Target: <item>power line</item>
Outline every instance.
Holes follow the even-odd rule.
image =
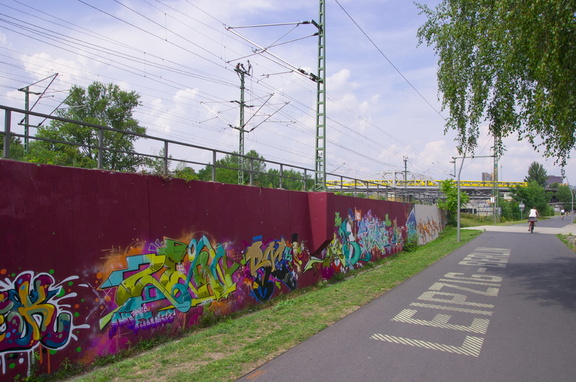
[[[364,30],[341,4],[338,0],[334,0],[342,10],[350,19],[368,40],[378,51],[395,70],[404,80],[437,114],[444,120],[445,119],[441,114],[421,93],[407,78],[396,66],[386,55]]]
[[[79,69],[70,65],[59,82],[74,85],[71,80],[77,78],[89,83],[94,81],[88,77],[105,78],[119,83],[134,75],[139,77],[132,84],[146,101],[137,111],[149,127],[183,140],[200,139],[216,145],[224,144],[223,140],[207,135],[205,139],[200,137],[206,129],[210,134],[223,133],[222,125],[213,121],[201,122],[205,117],[199,102],[231,100],[229,93],[238,86],[229,80],[226,73],[233,73],[227,56],[240,56],[250,45],[224,30],[226,24],[190,1],[185,1],[198,11],[191,12],[194,17],[175,8],[165,1],[156,0],[157,6],[152,5],[152,0],[145,0],[155,11],[164,13],[155,19],[145,8],[131,8],[132,13],[139,16],[124,20],[105,6],[91,7],[138,31],[141,41],[156,40],[175,48],[176,54],[196,52],[195,56],[214,68],[223,69],[220,73],[215,70],[199,71],[196,65],[182,65],[184,60],[170,60],[171,55],[129,44],[29,6],[22,1],[14,1],[32,11],[16,10],[45,23],[27,23],[12,16],[5,17],[14,24],[4,23],[14,33],[47,46],[52,46],[64,52],[80,55],[81,59],[107,65],[115,71],[110,73],[85,70],[75,73]],[[273,143],[257,130],[250,137],[250,141],[275,155],[291,154],[287,141],[304,160],[312,160],[304,150],[312,149],[313,143],[309,142],[313,129],[309,122],[314,115],[311,105],[314,83],[293,68],[288,72],[275,78],[269,76],[254,83],[249,93],[257,98],[273,92],[282,100],[286,100],[291,103],[278,113],[279,118],[295,122],[286,124],[279,123],[272,125],[276,135]],[[380,139],[380,134],[385,134],[387,139],[403,143],[386,132],[382,127],[338,100],[328,97],[329,101],[340,105],[345,112],[357,117],[373,133],[364,135],[343,119],[329,118],[335,132],[355,143],[353,147],[333,137],[327,141],[341,154],[352,153],[357,157],[359,164],[368,168],[376,166],[391,166],[386,159],[369,157],[373,141]],[[31,82],[29,76],[44,77],[45,65],[32,66],[32,53],[24,64],[14,64],[20,59],[6,60],[8,67],[23,71],[13,76],[22,78],[23,83]],[[252,62],[263,73],[278,73],[281,62],[273,57],[259,55],[263,58]],[[181,24],[202,38],[192,41],[179,31],[167,27]],[[288,32],[261,48],[278,47],[288,42]],[[393,148],[384,147],[377,153],[388,152],[395,160],[402,157]],[[172,99],[175,93],[172,89],[185,92],[187,101]],[[163,113],[147,100],[167,103]],[[149,34],[145,29],[154,24],[164,32]],[[281,83],[290,83],[290,90],[283,89]],[[222,48],[222,55],[215,54],[215,48]],[[207,85],[198,86],[198,79]],[[46,104],[59,101],[51,98]],[[160,19],[168,20],[163,26]],[[116,0],[123,8],[128,7]],[[89,6],[85,1],[78,1]],[[168,36],[172,41],[166,42]],[[217,23],[220,29],[213,26]]]

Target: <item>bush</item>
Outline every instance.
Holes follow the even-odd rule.
[[[415,251],[418,247],[418,236],[419,235],[415,234],[414,235],[410,235],[406,241],[403,246],[403,251],[406,252],[411,252]]]

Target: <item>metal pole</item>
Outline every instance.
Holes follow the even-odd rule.
[[[463,156],[460,168],[457,175],[457,242],[460,242],[460,230],[461,226],[460,215],[460,205],[461,201],[460,194],[460,179],[461,173],[463,166],[465,155]]]
[[[7,109],[5,111],[4,138],[3,156],[4,158],[8,158],[10,157],[10,153],[11,125],[11,111]]]
[[[103,145],[104,147],[103,140],[103,133],[104,135],[103,129],[100,128],[98,134],[98,154],[97,158],[98,164],[97,162],[98,169],[102,169],[103,167]]]
[[[212,154],[213,159],[212,162],[212,181],[215,182],[216,180],[216,151],[213,151]]]
[[[167,176],[168,174],[168,143],[166,140],[164,143],[164,149],[163,168],[163,172],[164,176]]]
[[[456,168],[456,162],[455,164],[456,159],[462,159],[462,164],[461,162],[460,168],[457,175],[457,193],[458,191],[457,200],[457,240],[459,243],[460,239],[460,178],[463,167],[464,160],[466,159],[466,154],[463,155],[465,156],[459,157],[451,157],[454,161],[455,165],[455,170]],[[491,158],[494,156],[472,156],[472,158]]]
[[[319,191],[326,191],[326,83],[325,36],[325,0],[320,0],[319,22],[314,24],[318,29],[318,75],[312,79],[317,82],[317,99],[316,128],[315,179],[315,188]]]
[[[239,75],[241,83],[240,88],[240,122],[239,120],[240,125],[238,129],[239,131],[239,145],[238,168],[238,184],[244,184],[244,152],[245,154],[244,145],[245,121],[244,115],[245,101],[244,103],[245,85],[245,76],[250,75],[243,65],[239,63],[235,69],[236,73]]]
[[[571,193],[571,210],[572,222],[574,222],[574,191],[572,187],[570,187],[569,181],[570,180],[566,179],[568,184],[569,189]]]
[[[406,157],[403,158],[404,162],[404,196],[403,201],[406,202],[408,201],[407,186],[407,162],[408,158]]]
[[[252,157],[249,158],[250,162],[250,170],[249,181],[249,185],[252,186],[253,184],[254,160],[254,158]]]
[[[574,221],[574,190],[572,189],[570,189],[570,195],[572,198],[572,209],[571,213],[572,217],[572,221]]]
[[[29,115],[30,114],[26,113],[24,119],[24,151],[27,155],[28,152],[29,138]],[[25,110],[29,112],[29,95],[30,93],[28,85],[27,87],[23,88],[23,90],[25,93]]]
[[[493,163],[494,167],[493,172],[493,195],[494,199],[493,208],[493,222],[496,223],[497,221],[498,199],[498,181],[499,177],[498,170],[498,158],[496,154],[496,146],[498,137],[494,136],[494,154]]]

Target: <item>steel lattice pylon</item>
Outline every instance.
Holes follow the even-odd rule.
[[[315,174],[315,189],[321,191],[326,189],[326,70],[325,47],[325,0],[320,0],[319,22],[314,24],[319,28],[318,37],[318,74],[316,79],[317,85],[317,102],[316,125]]]

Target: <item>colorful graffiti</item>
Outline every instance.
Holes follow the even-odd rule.
[[[420,244],[424,244],[428,242],[437,238],[442,229],[441,223],[435,220],[430,217],[426,217],[426,219],[420,219],[417,225],[417,230],[421,240]]]
[[[302,269],[303,262],[302,258],[306,251],[304,243],[288,243],[284,238],[264,244],[261,237],[254,238],[252,244],[246,249],[241,263],[230,259],[226,252],[235,252],[228,243],[212,243],[205,234],[201,238],[190,240],[188,244],[182,241],[165,238],[163,242],[149,247],[149,253],[125,255],[126,267],[112,272],[100,286],[101,290],[111,291],[116,307],[99,320],[101,330],[109,325],[109,338],[115,336],[120,328],[126,327],[136,333],[140,330],[153,328],[172,323],[175,319],[178,312],[186,313],[193,307],[207,304],[226,298],[237,289],[237,283],[234,279],[234,275],[241,266],[244,271],[239,273],[237,278],[243,277],[244,284],[248,285],[254,297],[259,301],[267,301],[282,284],[293,291],[297,286],[298,271]]]
[[[225,245],[218,243],[214,246],[205,235],[198,239],[193,239],[187,244],[181,241],[165,238],[162,243],[151,244],[149,253],[126,256],[126,268],[112,272],[99,288],[103,290],[113,290],[116,307],[99,321],[101,330],[111,323],[109,334],[111,339],[121,327],[126,327],[137,333],[139,330],[154,328],[174,322],[177,312],[186,313],[193,307],[226,297],[236,289],[236,284],[232,280],[232,275],[238,268],[240,264],[230,261],[226,254]]]
[[[437,238],[444,226],[444,215],[438,209],[433,206],[415,205],[410,216],[409,222],[412,236],[412,234],[418,235],[418,241],[419,245],[423,245]],[[414,228],[416,232],[413,233]]]
[[[31,353],[40,346],[54,350],[64,349],[72,339],[77,339],[72,330],[89,328],[88,324],[77,325],[73,324],[73,314],[67,310],[70,306],[64,303],[65,299],[76,297],[76,293],[66,293],[62,284],[78,278],[77,276],[71,276],[57,285],[53,275],[46,273],[41,273],[36,275],[30,271],[19,273],[13,280],[7,279],[0,281],[0,353],[2,357],[2,372],[6,373],[6,355],[12,353],[27,353],[29,358]]]
[[[304,245],[294,242],[293,245],[289,245],[284,238],[270,242],[266,245],[263,244],[262,237],[255,237],[252,244],[246,249],[245,258],[249,274],[247,278],[252,285],[252,290],[256,298],[261,301],[269,300],[273,295],[276,283],[279,282],[285,285],[291,290],[296,289],[298,276],[295,268],[299,268],[302,263],[301,256],[305,249]]]
[[[0,379],[11,380],[31,373],[49,373],[70,362],[89,365],[99,357],[118,354],[138,342],[156,336],[176,336],[181,330],[261,303],[305,286],[309,286],[398,252],[415,232],[424,240],[431,240],[443,224],[437,208],[324,193],[311,193],[163,178],[138,174],[114,173],[5,161],[0,163],[2,203],[0,223],[0,240],[3,246],[3,263],[0,269]]]
[[[364,262],[369,262],[375,257],[387,256],[401,250],[404,241],[403,234],[405,228],[398,225],[396,219],[390,220],[387,213],[382,221],[369,210],[364,214],[358,209],[350,209],[345,220],[336,211],[334,223],[335,231],[333,239],[323,254],[323,258],[312,258],[307,264],[305,270],[308,270],[321,264],[322,276],[326,279],[331,278],[335,273],[344,272],[360,266]]]

